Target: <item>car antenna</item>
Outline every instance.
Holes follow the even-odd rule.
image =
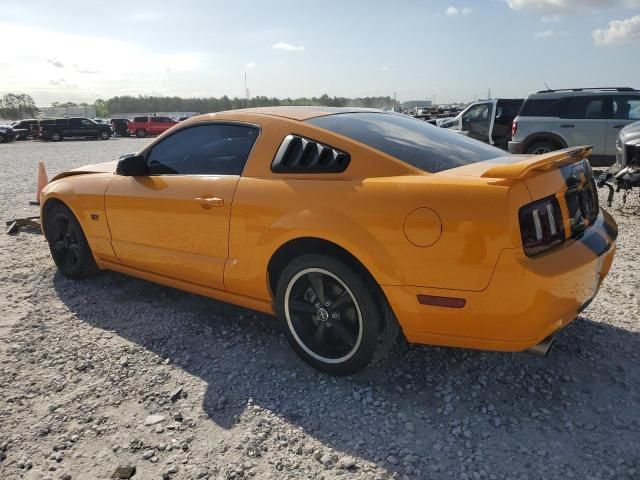
[[[545,85],[548,91],[551,91],[550,87],[548,86],[547,82],[544,82]]]

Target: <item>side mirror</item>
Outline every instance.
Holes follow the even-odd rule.
[[[133,155],[122,158],[118,161],[116,170],[116,174],[124,176],[144,176],[148,175],[149,170],[147,166],[146,160],[144,156],[137,155]]]

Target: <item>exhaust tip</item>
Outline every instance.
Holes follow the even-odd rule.
[[[528,349],[527,352],[540,357],[547,357],[551,351],[555,343],[555,337],[547,337],[546,339]]]

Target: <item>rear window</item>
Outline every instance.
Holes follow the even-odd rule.
[[[520,112],[519,111],[519,116],[545,117],[559,117],[559,111],[560,99],[527,99],[524,103]]]
[[[317,117],[306,121],[316,126],[347,137],[376,149],[426,172],[435,173],[457,167],[506,155],[503,151],[449,130],[436,127],[426,122],[400,114],[370,113],[347,113]]]

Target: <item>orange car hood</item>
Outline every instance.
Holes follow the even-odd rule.
[[[117,161],[111,161],[102,163],[83,166],[81,167],[64,172],[58,174],[50,180],[53,181],[66,177],[77,175],[96,173],[114,173],[116,169]]]

